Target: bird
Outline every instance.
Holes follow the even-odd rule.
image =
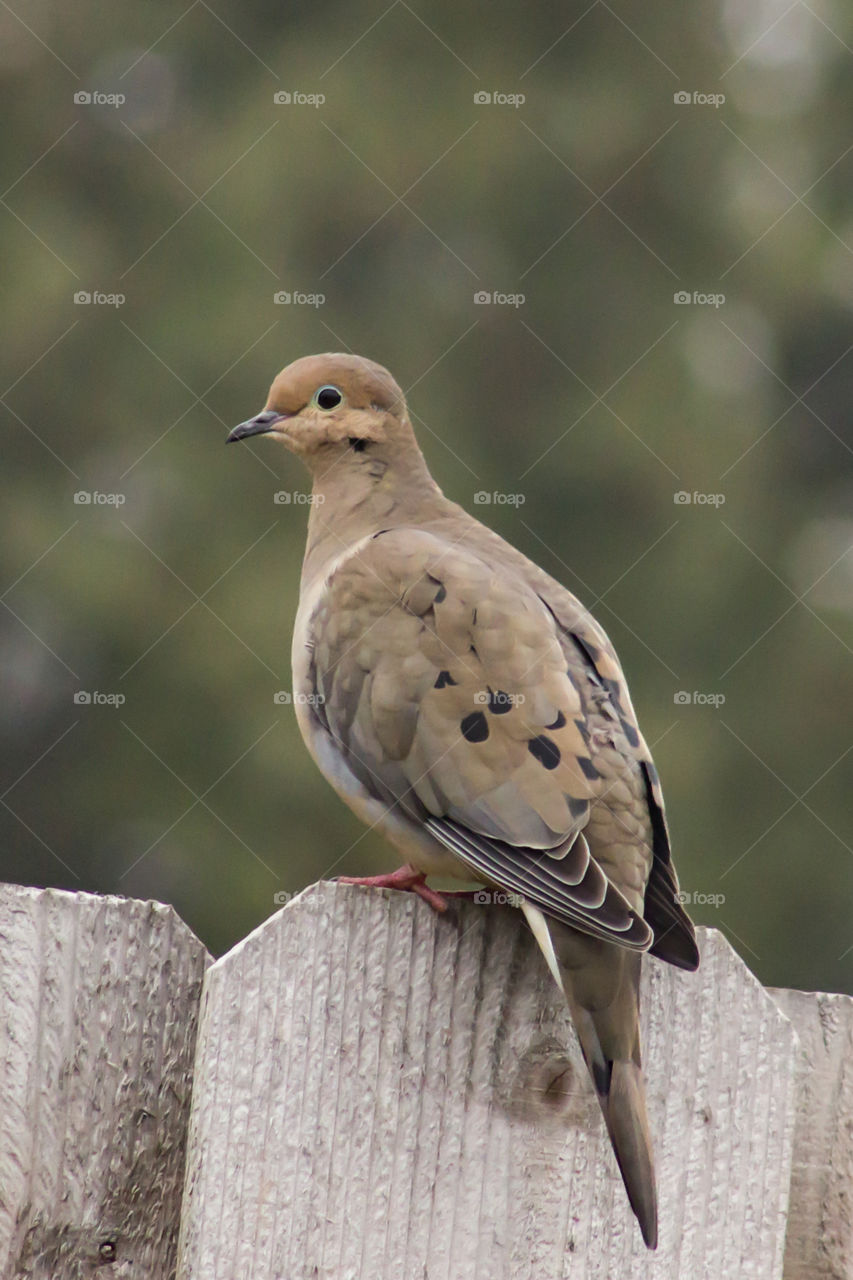
[[[398,870],[375,877],[339,877],[346,882],[415,891],[438,911],[449,905],[426,877],[451,877],[513,894],[568,1005],[631,1207],[647,1247],[658,1247],[658,1211],[654,1162],[642,1071],[639,1017],[640,962],[646,952],[688,971],[700,962],[694,929],[682,903],[672,859],[660,781],[638,723],[618,658],[605,632],[574,595],[513,546],[442,493],[418,446],[402,389],[384,366],[353,354],[329,353],[298,358],[276,375],[262,411],[232,429],[228,442],[263,436],[280,441],[308,467],[313,485],[292,650],[293,700],[303,741],[328,782],[363,822],[380,830],[406,860]]]

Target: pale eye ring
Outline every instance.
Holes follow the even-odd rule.
[[[331,384],[323,384],[314,394],[313,399],[313,403],[322,410],[329,411],[339,406],[343,400],[343,395],[339,388]]]

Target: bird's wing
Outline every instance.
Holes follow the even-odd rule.
[[[653,854],[641,840],[627,840],[602,863],[590,852],[590,818],[613,794],[628,814],[645,784],[642,768],[625,734],[590,733],[588,674],[575,649],[569,662],[561,626],[552,609],[520,575],[495,566],[469,548],[423,530],[402,528],[379,533],[332,573],[307,624],[315,713],[356,776],[375,798],[404,811],[482,878],[520,894],[548,915],[593,935],[641,952],[654,944],[654,933],[641,915],[642,893]]]
[[[696,970],[699,960],[694,927],[684,909],[672,857],[661,784],[648,746],[640,730],[626,682],[613,646],[602,629],[571,593],[537,569],[538,595],[554,617],[568,666],[582,695],[587,716],[602,716],[618,730],[641,771],[645,806],[651,826],[650,840],[651,866],[645,890],[644,917],[655,933],[650,953],[681,968]],[[601,820],[613,842],[618,845],[624,819],[614,805],[600,807]]]

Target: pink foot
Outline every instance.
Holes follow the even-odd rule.
[[[390,873],[368,877],[357,877],[343,876],[337,877],[337,882],[376,888],[389,888],[414,892],[424,899],[437,912],[445,912],[448,905],[444,897],[426,884],[425,874],[408,864]]]

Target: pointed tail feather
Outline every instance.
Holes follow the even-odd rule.
[[[570,1007],[586,1062],[589,1069],[630,1204],[638,1220],[645,1244],[651,1249],[656,1249],[658,1236],[656,1182],[651,1138],[647,1116],[644,1084],[639,1061],[639,1034],[635,1015],[635,1047],[631,1057],[609,1057],[606,1049],[613,1009],[592,1012],[577,1005],[570,997]]]
[[[656,1249],[658,1238],[656,1184],[651,1141],[646,1111],[644,1082],[640,1068],[635,1062],[617,1061],[612,1064],[610,1088],[606,1106],[600,1098],[611,1141],[632,1208],[638,1220],[645,1244],[651,1249]]]
[[[548,917],[525,900],[521,907],[551,972],[564,993],[600,1105],[623,1182],[647,1247],[655,1250],[658,1239],[656,1179],[641,1067],[639,1013],[640,955],[582,933]]]

